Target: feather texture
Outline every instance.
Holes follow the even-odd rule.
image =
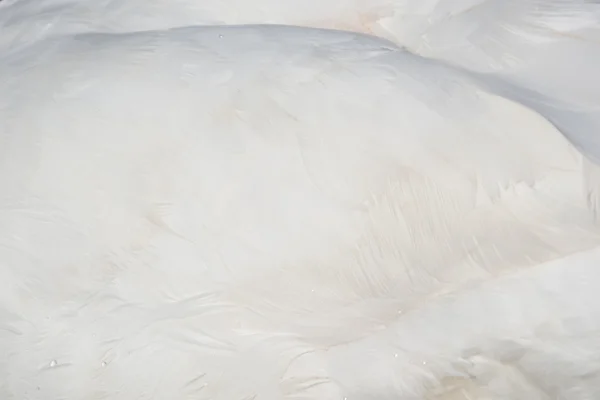
[[[210,399],[215,400],[344,399],[348,400],[593,399],[600,395],[600,305],[596,305],[600,233],[593,214],[597,176],[593,130],[598,103],[592,84],[569,87],[567,71],[591,82],[591,70],[560,67],[560,56],[596,45],[572,35],[556,41],[531,39],[529,30],[550,24],[563,32],[592,32],[596,27],[595,3],[548,1],[465,3],[435,2],[329,3],[313,8],[282,2],[235,6],[234,2],[4,0],[0,5],[0,282],[0,397],[8,399]],[[524,63],[505,62],[505,51],[492,52],[496,37]],[[269,25],[227,26],[233,23],[287,23],[318,28]],[[415,15],[423,15],[421,27],[397,23]],[[542,68],[544,59],[559,59],[551,69]]]

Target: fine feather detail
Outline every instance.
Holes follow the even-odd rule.
[[[321,2],[311,8],[309,3],[255,1],[251,3],[219,2],[3,0],[0,4],[0,278],[0,397],[42,399],[317,399],[364,400],[394,398],[435,400],[597,398],[600,387],[598,273],[600,231],[596,223],[598,175],[594,160],[597,93],[585,63],[571,68],[561,57],[586,57],[597,22],[595,2],[542,1]],[[225,26],[236,23],[281,23],[354,30],[360,33],[286,26]],[[386,41],[363,33],[382,34]]]

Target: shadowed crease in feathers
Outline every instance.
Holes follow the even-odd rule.
[[[585,0],[382,0],[378,1],[184,0],[2,0],[0,4],[0,278],[0,399],[45,399],[378,400],[544,400],[551,399],[586,400],[600,398],[600,269],[600,230],[597,225],[599,172],[600,83],[593,79],[600,66],[599,3]]]

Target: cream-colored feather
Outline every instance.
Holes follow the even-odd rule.
[[[599,230],[594,215],[598,175],[594,131],[598,101],[590,66],[596,61],[594,42],[571,33],[598,29],[595,4],[557,1],[489,1],[468,11],[451,2],[349,2],[220,2],[3,0],[0,4],[0,242],[0,395],[2,399],[210,399],[215,400],[344,399],[349,400],[594,399],[600,394]],[[565,40],[534,39],[526,32],[554,22]],[[378,35],[279,25],[230,26],[235,23],[273,23],[353,30]],[[583,61],[570,67],[560,58],[571,51]],[[495,51],[484,38],[497,38],[509,50]],[[420,14],[412,27],[398,23]],[[523,63],[505,62],[507,53]],[[542,60],[558,60],[546,69]]]

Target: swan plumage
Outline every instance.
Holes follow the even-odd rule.
[[[322,9],[279,2],[246,5],[235,13],[234,2],[3,0],[0,4],[0,248],[0,372],[0,398],[63,399],[420,399],[430,400],[596,398],[600,390],[600,304],[597,299],[600,232],[595,216],[596,153],[594,130],[599,102],[588,67],[597,61],[593,36],[599,22],[593,2],[537,1],[482,2],[470,12],[462,2],[453,21],[443,2],[324,2]],[[590,63],[567,77],[561,57],[572,52]],[[526,36],[508,23],[528,28],[549,24],[559,35]],[[506,23],[483,25],[486,8],[506,11]],[[503,39],[512,54],[489,47],[485,38]],[[391,23],[400,17],[413,22],[413,26]],[[355,17],[376,14],[382,21]]]

